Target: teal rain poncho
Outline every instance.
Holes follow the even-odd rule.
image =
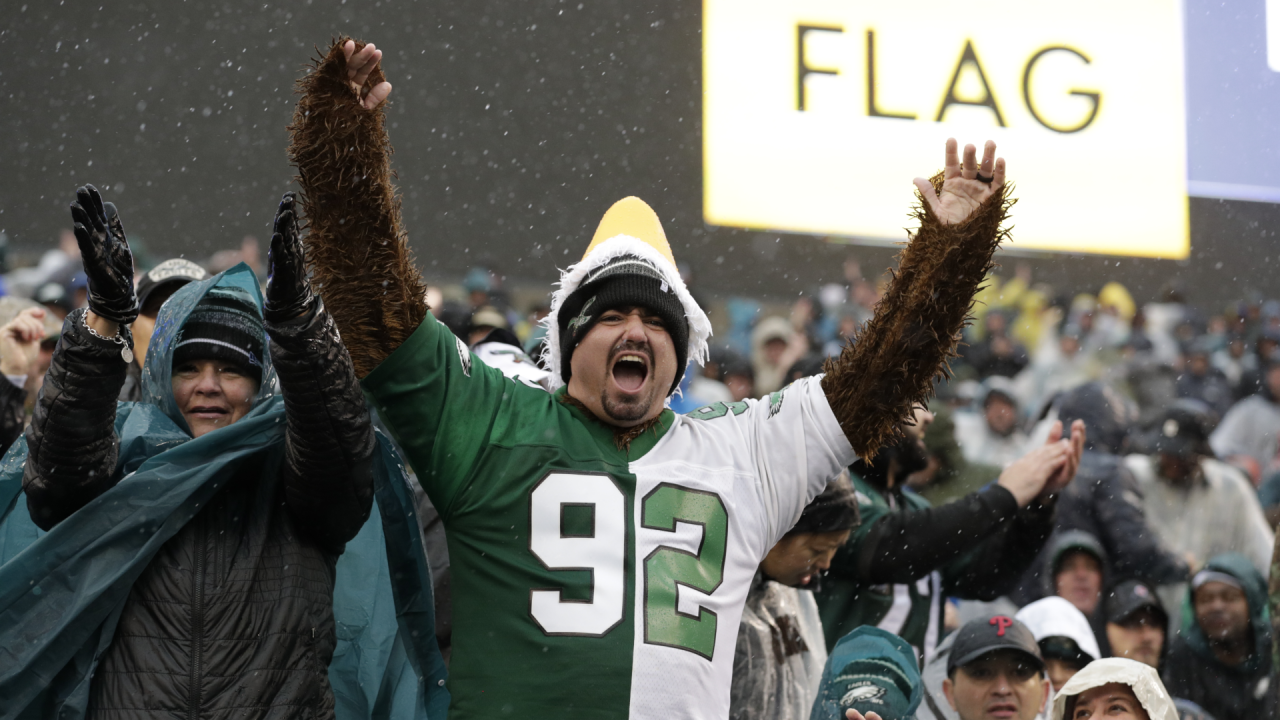
[[[174,339],[194,306],[214,285],[241,289],[263,304],[257,278],[244,264],[212,278],[184,286],[161,308],[142,377],[143,402],[119,404],[115,423],[119,442],[119,483],[45,534],[31,522],[21,483],[27,453],[25,439],[17,441],[0,463],[0,719],[51,718],[78,720],[85,716],[93,668],[110,641],[131,586],[158,550],[217,492],[229,466],[255,455],[264,455],[262,483],[278,483],[285,439],[285,409],[268,356],[253,409],[237,423],[192,440],[169,388]],[[336,648],[329,670],[338,720],[370,718],[421,720],[444,718],[449,700],[444,684],[445,669],[435,641],[432,587],[403,464],[386,438],[379,436],[380,463],[375,463],[375,511],[337,562],[334,601]]]

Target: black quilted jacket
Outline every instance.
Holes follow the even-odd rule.
[[[335,645],[332,599],[336,559],[370,514],[375,438],[351,364],[328,314],[321,309],[284,325],[268,326],[272,356],[284,396],[288,426],[280,482],[261,488],[259,467],[236,467],[211,502],[162,547],[132,588],[112,642],[101,659],[92,681],[90,718],[333,718],[334,702],[326,673]],[[61,521],[74,522],[73,512],[116,483],[117,439],[114,432],[115,400],[127,372],[117,346],[89,335],[76,312],[67,321],[27,435],[30,453],[23,481],[32,518],[46,530]]]

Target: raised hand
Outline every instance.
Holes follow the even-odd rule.
[[[1004,158],[995,158],[996,143],[989,140],[985,143],[982,161],[978,164],[975,145],[965,145],[962,162],[957,152],[958,144],[954,137],[946,141],[942,189],[939,193],[928,179],[915,178],[914,183],[931,211],[944,225],[962,222],[992,195],[1001,192],[1005,182],[1006,166]]]
[[[382,52],[371,43],[366,45],[357,52],[355,41],[349,40],[342,46],[347,63],[347,76],[353,90],[357,95],[366,109],[372,110],[386,100],[393,88],[389,82],[384,81],[372,86],[367,86],[370,76],[380,63]]]
[[[1064,463],[1045,483],[1042,494],[1057,493],[1066,487],[1073,479],[1079,466],[1086,439],[1086,428],[1083,421],[1077,419],[1072,424],[1070,438],[1068,442],[1068,452]],[[1055,424],[1047,441],[1051,443],[1062,439],[1062,429],[1060,424]]]
[[[70,206],[76,236],[88,282],[88,302],[90,311],[102,319],[121,324],[131,324],[137,317],[139,308],[133,282],[134,272],[132,255],[116,207],[111,203],[105,203],[94,186],[87,184],[77,190],[77,201]]]
[[[43,322],[46,312],[43,308],[27,308],[22,311],[12,320],[0,328],[0,373],[13,376],[28,374],[39,356],[41,342],[45,339],[46,335]]]
[[[882,720],[880,715],[873,711],[869,711],[865,716],[857,710],[851,708],[846,711],[846,720]]]
[[[277,211],[268,259],[269,271],[264,312],[264,319],[271,323],[284,322],[298,317],[308,311],[315,301],[306,272],[304,251],[299,232],[295,208],[295,193],[289,192],[284,195]]]

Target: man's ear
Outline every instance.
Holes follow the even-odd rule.
[[[954,698],[954,687],[953,682],[949,676],[943,680],[942,687],[945,697],[953,710],[957,710]]]
[[[1042,680],[1042,698],[1040,704],[1040,710],[1041,714],[1046,713],[1047,702],[1051,694],[1051,685],[1047,676],[1044,676]]]

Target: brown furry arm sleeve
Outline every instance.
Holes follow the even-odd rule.
[[[401,202],[393,186],[390,165],[392,150],[384,125],[385,104],[373,110],[365,109],[348,81],[342,37],[296,86],[301,98],[289,127],[289,159],[297,168],[303,206],[309,231],[304,241],[313,284],[335,320],[359,378],[367,375],[412,334],[426,316],[425,286],[413,260],[401,222]],[[367,80],[369,88],[385,80],[379,66]],[[365,44],[356,42],[357,52]]]
[[[897,434],[900,424],[910,420],[913,407],[929,398],[936,375],[949,376],[948,360],[956,355],[956,349],[975,294],[992,266],[993,253],[1009,231],[1001,227],[1013,202],[1009,197],[1012,187],[1007,183],[1001,192],[995,193],[962,223],[942,225],[921,197],[913,215],[921,224],[899,256],[899,265],[872,318],[838,356],[826,362],[822,388],[848,440],[859,457],[870,458]],[[941,190],[942,173],[931,178],[936,192]]]

